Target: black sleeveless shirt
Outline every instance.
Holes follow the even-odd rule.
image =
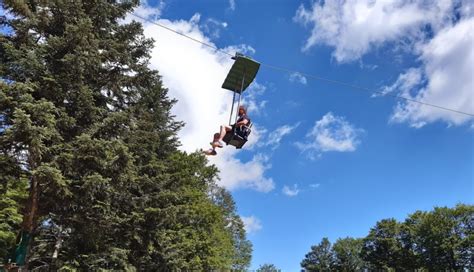
[[[238,118],[236,123],[240,122],[244,120],[247,120],[248,121],[247,125],[251,124],[249,123],[251,122],[249,117],[245,114],[241,115],[238,117]]]

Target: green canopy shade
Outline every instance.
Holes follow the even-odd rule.
[[[255,78],[260,66],[261,65],[257,62],[240,54],[236,54],[233,58],[235,61],[228,74],[222,86],[222,88],[241,94],[251,83]],[[242,86],[242,81],[244,78],[243,89]]]

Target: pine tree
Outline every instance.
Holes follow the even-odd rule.
[[[24,214],[22,221],[22,235],[33,235],[34,239],[26,250],[29,254],[26,262],[31,267],[47,266],[51,269],[76,270],[212,270],[249,266],[251,245],[245,238],[243,225],[236,215],[233,207],[228,211],[209,195],[217,177],[217,169],[208,165],[203,155],[183,153],[177,150],[179,143],[176,134],[183,124],[175,120],[170,111],[176,101],[169,99],[158,72],[148,69],[149,54],[154,41],[144,37],[141,25],[136,22],[121,25],[120,21],[139,1],[71,1],[21,2],[9,0],[3,2],[3,7],[14,15],[13,19],[3,19],[0,23],[12,29],[9,33],[0,34],[0,69],[2,76],[0,102],[1,191],[0,216],[12,218],[6,225],[0,224],[0,243],[12,245],[15,229],[19,229],[20,213]],[[237,223],[228,228],[229,217]]]
[[[326,237],[321,240],[319,244],[311,247],[311,252],[307,253],[301,263],[301,267],[306,271],[322,272],[326,271],[330,271],[334,264],[334,253],[331,247],[330,241]]]
[[[27,197],[27,180],[21,176],[21,170],[15,162],[10,157],[5,155],[6,151],[2,145],[0,156],[0,167],[1,171],[0,180],[0,249],[0,260],[9,259],[13,257],[13,253],[9,250],[13,248],[16,241],[17,231],[20,227],[22,219],[21,211],[22,205],[25,201]]]

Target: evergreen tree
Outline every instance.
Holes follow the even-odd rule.
[[[317,272],[330,271],[334,264],[334,254],[331,247],[331,243],[329,241],[326,237],[316,246],[312,246],[310,252],[305,255],[305,257],[301,263],[302,268],[306,271],[311,272]]]
[[[363,243],[362,239],[347,238],[339,239],[331,246],[331,244],[327,238],[323,238],[319,245],[311,247],[311,251],[307,254],[301,263],[301,265],[304,271],[362,271],[367,268],[367,266],[360,256]]]
[[[176,134],[183,124],[174,120],[170,112],[175,101],[169,98],[157,72],[148,68],[149,53],[154,42],[144,37],[140,23],[119,24],[120,20],[137,5],[139,1],[34,1],[22,2],[6,0],[1,5],[16,17],[1,20],[1,24],[12,29],[11,33],[0,33],[0,69],[2,76],[0,99],[1,189],[0,216],[11,218],[6,224],[0,224],[0,245],[12,245],[15,230],[19,229],[21,207],[25,207],[22,221],[22,232],[37,238],[29,245],[27,264],[32,268],[44,265],[52,269],[90,271],[88,270],[165,271],[188,270],[245,269],[250,263],[251,245],[245,237],[242,222],[235,213],[235,207],[229,194],[221,192],[222,203],[217,203],[210,193],[216,185],[217,170],[207,165],[203,155],[182,153],[176,149],[179,144]],[[2,258],[8,253],[1,250]],[[25,206],[24,200],[29,195]]]
[[[25,201],[27,197],[27,179],[21,176],[21,170],[13,159],[7,156],[9,150],[5,150],[2,145],[0,156],[0,167],[1,171],[0,180],[0,259],[2,261],[13,257],[9,249],[12,249],[16,241],[17,231],[20,227],[22,219],[21,210],[22,212],[22,205]]]

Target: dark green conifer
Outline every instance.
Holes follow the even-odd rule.
[[[2,7],[15,17],[3,18],[0,23],[12,31],[0,33],[0,69],[2,77],[0,84],[0,167],[1,185],[0,217],[9,219],[0,223],[0,245],[14,246],[14,238],[20,230],[34,238],[29,244],[26,263],[32,268],[42,266],[54,269],[89,271],[94,270],[172,270],[210,270],[249,266],[251,248],[233,205],[228,211],[214,201],[210,193],[217,178],[217,169],[208,166],[202,155],[178,152],[179,141],[176,134],[183,124],[175,120],[170,112],[175,100],[169,99],[157,71],[148,69],[149,54],[154,42],[144,37],[141,25],[136,22],[121,25],[120,20],[137,5],[139,1],[21,1],[5,0]],[[229,216],[237,223],[229,228]],[[0,256],[7,257],[9,253],[3,250]]]

